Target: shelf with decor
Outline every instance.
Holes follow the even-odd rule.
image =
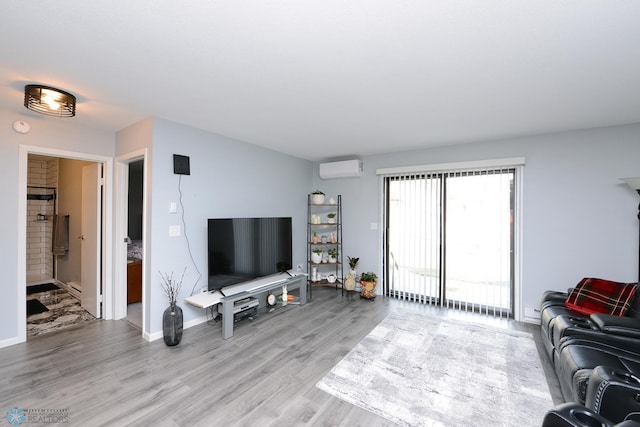
[[[308,278],[309,290],[309,297],[312,298],[312,287],[317,286],[334,286],[336,290],[343,288],[342,219],[342,211],[341,194],[334,198],[327,198],[323,193],[321,198],[317,192],[308,195],[307,242]]]

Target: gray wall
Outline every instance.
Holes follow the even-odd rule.
[[[206,284],[206,218],[218,216],[292,216],[294,228],[294,264],[305,263],[306,194],[317,187],[330,195],[343,194],[345,255],[361,257],[360,271],[369,270],[379,271],[379,232],[370,229],[370,224],[379,222],[379,181],[375,174],[376,168],[525,156],[526,160],[524,181],[523,304],[536,306],[545,289],[564,289],[586,276],[599,276],[624,281],[636,281],[638,274],[638,196],[619,181],[619,177],[640,176],[640,124],[476,144],[364,157],[365,175],[357,179],[320,180],[309,162],[160,119],[148,119],[119,133],[117,148],[115,134],[76,126],[73,121],[2,112],[6,123],[16,120],[29,120],[33,130],[27,135],[16,134],[9,125],[0,127],[0,177],[3,183],[0,194],[6,208],[0,211],[0,248],[0,267],[6,276],[1,286],[5,297],[0,302],[0,346],[15,339],[17,335],[17,291],[18,194],[19,144],[113,157],[144,147],[149,148],[151,187],[147,202],[151,203],[148,239],[151,262],[147,272],[151,308],[148,323],[151,335],[161,330],[161,314],[167,304],[159,285],[158,271],[187,271],[182,296]],[[178,176],[173,174],[172,157],[173,153],[191,156],[191,175],[182,178],[183,200],[189,240],[194,262],[190,258],[184,237],[168,237],[169,225],[180,225],[180,214],[169,214],[169,202],[178,202]],[[202,316],[202,310],[185,306],[185,322]]]
[[[311,187],[312,171],[310,162],[161,119],[154,119],[153,135],[151,231],[150,251],[152,255],[150,269],[150,334],[158,333],[161,329],[162,312],[169,305],[160,287],[159,271],[172,272],[178,276],[187,268],[180,299],[207,286],[207,219],[213,217],[291,216],[293,220],[293,264],[306,262],[306,195]],[[169,213],[170,202],[180,202],[178,188],[180,176],[173,173],[173,153],[190,157],[190,175],[183,175],[181,179],[182,200],[189,244],[194,257],[191,261],[185,237],[168,237],[169,225],[181,225],[182,208],[178,205],[178,214]],[[201,309],[182,303],[185,323],[204,315]]]
[[[370,230],[370,224],[380,222],[379,180],[374,171],[379,168],[517,157],[525,157],[523,199],[523,306],[537,306],[543,291],[549,289],[565,290],[584,277],[592,276],[630,282],[638,280],[638,195],[621,182],[618,178],[640,176],[640,124],[554,134],[475,144],[452,146],[383,155],[364,157],[364,177],[321,181],[315,168],[313,187],[332,195],[343,194],[345,255],[361,257],[359,271],[371,270],[379,272],[379,231]]]

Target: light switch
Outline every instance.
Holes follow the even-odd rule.
[[[170,202],[169,214],[170,213],[176,213],[177,211],[177,203],[175,202]]]
[[[171,237],[175,237],[180,236],[180,226],[178,225],[172,225],[174,226],[169,226],[169,236]]]

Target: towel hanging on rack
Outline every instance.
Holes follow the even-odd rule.
[[[69,215],[65,215],[62,219],[59,215],[53,215],[53,242],[52,251],[54,255],[59,256],[64,256],[68,252],[69,248]]]

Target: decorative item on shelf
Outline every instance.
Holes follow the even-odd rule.
[[[327,237],[326,235],[322,235],[321,238],[321,243],[326,244],[327,242]]]
[[[338,277],[334,274],[332,273],[327,276],[327,282],[332,284],[336,282],[337,278]]]
[[[328,257],[328,262],[331,263],[335,263],[337,262],[337,258],[339,253],[337,248],[331,248],[327,251]]]
[[[267,295],[266,299],[266,303],[268,307],[274,307],[276,304],[276,296],[270,292]]]
[[[318,242],[318,236],[316,232],[314,230],[312,237],[312,242],[313,244],[317,244]]]
[[[284,285],[282,287],[282,297],[281,295],[282,301],[282,305],[285,306],[287,305],[288,299],[287,291],[287,287],[288,286]]]
[[[318,269],[317,265],[312,265],[311,268],[311,280],[312,282],[316,282],[319,281],[318,276]]]
[[[311,254],[311,262],[315,264],[319,264],[322,262],[323,256],[323,251],[320,249],[314,249]]]
[[[319,205],[324,204],[325,199],[325,195],[326,194],[321,191],[317,190],[314,190],[312,194],[311,200],[313,204]]]
[[[164,341],[167,346],[174,346],[180,343],[183,331],[183,314],[182,310],[177,304],[177,300],[182,284],[186,270],[186,267],[179,281],[173,279],[173,272],[169,274],[165,273],[159,272],[162,280],[161,286],[169,300],[169,307],[163,312],[163,333]]]
[[[353,291],[355,290],[356,282],[356,274],[354,273],[348,273],[346,277],[344,286],[345,290],[349,291]]]
[[[377,275],[372,272],[366,272],[361,275],[360,282],[361,286],[362,284],[363,289],[360,295],[362,299],[363,298],[371,300],[375,299],[376,295],[375,290],[377,283]]]
[[[357,270],[356,269],[359,261],[359,257],[353,257],[347,256],[349,265],[350,267],[350,273],[348,274],[353,274],[354,276],[357,274]]]
[[[329,200],[329,204],[332,205],[336,205],[336,201],[332,196]]]
[[[311,217],[311,224],[321,224],[321,219],[320,215],[312,214]]]
[[[337,243],[337,236],[336,232],[332,232],[331,234],[330,232],[330,238],[329,238],[331,243],[333,244]]]
[[[332,224],[334,224],[336,221],[336,213],[330,213],[328,214],[327,215],[327,223]]]

